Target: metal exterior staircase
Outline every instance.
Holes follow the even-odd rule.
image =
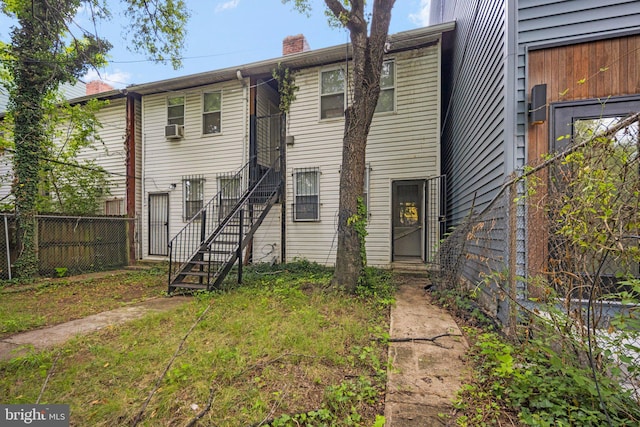
[[[269,169],[259,171],[250,161],[234,175],[226,178],[227,183],[214,198],[209,201],[185,226],[169,243],[169,295],[178,288],[193,290],[210,290],[219,286],[237,260],[240,273],[242,266],[242,251],[247,245],[273,205],[278,200],[282,185],[282,179],[277,159]],[[240,185],[248,181],[249,185]],[[229,203],[235,200],[235,205]]]

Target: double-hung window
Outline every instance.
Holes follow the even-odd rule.
[[[221,132],[221,112],[222,94],[219,90],[215,92],[205,92],[203,95],[203,117],[202,121],[203,125],[203,134],[207,135]]]
[[[184,125],[185,107],[185,100],[184,96],[170,96],[167,100],[167,124],[170,125],[176,124],[179,125]]]
[[[225,218],[231,211],[231,210],[236,204],[242,194],[241,182],[240,178],[232,174],[224,174],[218,176],[219,200],[220,211],[219,219]]]
[[[298,169],[294,170],[294,221],[319,221],[319,182],[320,172],[318,168],[307,168],[303,169]]]
[[[203,177],[199,175],[195,176],[191,176],[183,177],[182,181],[183,187],[183,218],[186,222],[191,219],[200,212],[203,206],[204,183],[205,181]]]
[[[380,82],[380,92],[378,101],[375,112],[390,112],[395,110],[395,63],[392,59],[383,63],[382,68]]]
[[[340,117],[344,116],[345,102],[345,72],[341,69],[335,69],[321,72],[320,104],[320,119],[326,119]]]

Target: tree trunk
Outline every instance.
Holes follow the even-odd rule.
[[[51,64],[31,60],[37,57],[51,45],[51,41],[39,33],[38,24],[31,21],[22,21],[22,28],[13,34],[13,50],[17,54],[11,70],[14,80],[10,100],[14,115],[14,142],[15,146],[14,163],[14,178],[12,190],[14,195],[17,224],[17,238],[19,245],[18,258],[16,262],[16,276],[24,278],[30,278],[38,274],[36,211],[41,157],[45,140],[43,125],[44,112],[43,105],[44,98],[51,88],[52,75]]]
[[[364,1],[351,1],[351,10],[346,25],[350,32],[351,44],[353,51],[353,72],[351,76],[353,89],[352,104],[346,108],[340,183],[338,226],[338,242],[336,262],[332,285],[354,293],[365,266],[364,235],[358,233],[356,225],[353,221],[358,217],[358,197],[363,196],[364,184],[366,145],[371,123],[380,92],[380,78],[391,13],[395,0],[375,0],[371,24],[371,34],[367,37],[367,27],[364,15]],[[333,0],[326,0],[327,5],[338,18],[344,10]]]
[[[32,103],[32,108],[21,111],[15,115],[15,125],[14,132],[16,148],[14,158],[14,176],[13,191],[15,198],[15,204],[18,234],[19,252],[16,264],[16,272],[18,277],[31,277],[37,274],[38,270],[36,239],[36,200],[38,192],[39,172],[39,165],[43,143],[43,137],[40,124],[43,116],[41,106],[41,99],[33,99],[39,95],[29,88],[21,88],[25,90],[16,98],[20,101]],[[22,90],[18,85],[17,90]]]

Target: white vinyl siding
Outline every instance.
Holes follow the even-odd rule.
[[[426,179],[440,174],[439,146],[440,100],[440,44],[433,46],[395,54],[395,80],[396,114],[378,114],[374,116],[367,144],[366,160],[370,167],[369,173],[368,204],[369,220],[366,244],[369,265],[389,267],[391,259],[391,184],[394,179]],[[295,137],[295,143],[287,148],[287,193],[288,209],[294,201],[293,171],[312,165],[320,170],[320,222],[295,222],[292,213],[287,214],[286,261],[303,258],[323,264],[334,265],[336,254],[339,187],[344,121],[319,121],[317,112],[320,80],[318,76],[321,68],[312,68],[298,72],[296,82],[300,89],[289,113],[288,133]]]
[[[148,193],[169,192],[169,236],[173,236],[184,226],[182,200],[182,177],[186,175],[201,175],[206,181],[203,198],[205,204],[218,192],[217,175],[239,170],[246,161],[248,127],[248,100],[244,98],[244,93],[241,82],[235,80],[218,84],[183,91],[185,99],[184,136],[179,142],[167,141],[164,136],[164,128],[166,121],[166,94],[147,95],[142,98],[144,147],[144,193],[143,200],[145,204],[142,221],[143,233],[142,239],[144,257],[148,255]],[[204,92],[221,91],[224,101],[224,111],[221,124],[224,131],[216,135],[216,143],[212,145],[210,137],[202,135],[202,97]]]
[[[106,197],[107,200],[120,199],[122,203],[121,215],[126,213],[126,161],[127,157],[126,136],[126,103],[124,99],[110,101],[110,103],[99,110],[96,116],[101,125],[98,131],[101,141],[96,141],[93,146],[82,149],[77,157],[79,161],[90,160],[95,160],[96,164],[105,169],[108,173],[107,177],[111,194]],[[102,203],[102,213],[106,213],[106,203]]]
[[[276,203],[271,209],[261,225],[256,232],[253,239],[253,255],[252,259],[254,263],[276,263],[281,261],[281,220],[282,206]]]

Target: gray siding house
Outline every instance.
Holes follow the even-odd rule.
[[[507,206],[499,206],[506,201],[503,185],[526,165],[554,148],[549,126],[564,105],[597,105],[602,97],[625,103],[624,108],[640,110],[640,75],[636,69],[639,62],[640,1],[618,0],[601,1],[589,0],[478,0],[468,1],[432,0],[431,5],[431,24],[456,20],[456,31],[445,35],[443,50],[443,74],[451,77],[443,82],[442,107],[442,168],[447,177],[447,226],[459,227],[471,212],[484,212],[491,223],[492,237],[466,242],[468,255],[463,270],[464,278],[475,284],[492,271],[509,270],[508,285],[524,294],[524,285],[515,278],[526,276],[534,264],[540,263],[543,255],[531,253],[532,241],[535,237],[525,211],[520,206],[510,213]],[[541,125],[531,125],[529,115],[532,87],[541,84],[547,84],[546,99],[542,106],[547,118]],[[604,69],[610,70],[611,78],[589,81],[581,87],[569,87],[572,83]],[[494,301],[494,310],[507,316],[506,302]]]

